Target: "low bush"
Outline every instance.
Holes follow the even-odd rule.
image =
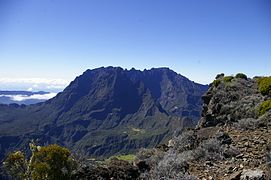
[[[237,73],[239,74],[236,74],[235,78],[238,78],[247,80],[247,76],[246,75],[242,73]]]
[[[223,159],[223,148],[221,147],[221,143],[216,139],[214,137],[203,142],[200,147],[199,147],[193,151],[193,156],[195,160],[206,160],[217,161]]]
[[[271,77],[260,77],[262,78],[258,78],[257,80],[259,92],[263,95],[271,95]]]
[[[239,120],[236,124],[236,127],[242,130],[254,130],[258,127],[259,121],[257,119],[251,118],[247,118]]]
[[[28,160],[21,151],[17,151],[13,153],[9,154],[3,163],[4,167],[8,174],[16,179],[31,179],[35,180],[42,179],[70,179],[76,168],[76,161],[72,158],[69,150],[63,147],[57,145],[41,146],[43,147],[37,146],[32,142],[30,145],[30,149],[32,152],[32,156]]]
[[[271,110],[271,99],[268,100],[263,102],[258,108],[258,115],[260,116],[264,115],[267,111]]]
[[[231,82],[233,78],[234,80],[234,77],[232,76],[225,76],[223,79],[224,82]]]
[[[174,146],[172,147],[173,149],[179,151],[177,152],[181,152],[189,150],[194,149],[196,145],[196,137],[193,131],[186,131],[182,132],[182,134],[174,138],[173,137]]]

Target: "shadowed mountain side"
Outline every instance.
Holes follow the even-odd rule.
[[[10,149],[22,147],[31,139],[38,139],[40,143],[59,143],[75,150],[79,149],[90,155],[99,156],[107,156],[122,152],[129,152],[142,147],[152,147],[157,145],[167,139],[177,128],[190,127],[195,126],[200,115],[202,102],[201,97],[206,91],[208,87],[193,82],[167,68],[162,68],[140,71],[134,69],[130,70],[124,70],[118,67],[106,67],[86,71],[81,75],[75,78],[64,90],[55,97],[43,103],[28,106],[8,105],[0,105],[0,130],[1,158]]]

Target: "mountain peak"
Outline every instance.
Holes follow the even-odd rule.
[[[171,136],[177,127],[181,128],[194,126],[199,118],[201,110],[201,97],[209,87],[203,85],[197,84],[178,74],[168,68],[154,68],[142,71],[133,69],[129,70],[113,66],[86,70],[82,75],[77,77],[60,93],[55,97],[45,103],[20,109],[20,114],[11,108],[8,114],[0,117],[0,122],[9,122],[4,126],[0,126],[0,139],[3,134],[12,135],[11,131],[17,126],[16,133],[19,135],[18,140],[25,135],[38,137],[43,142],[53,142],[58,139],[60,143],[73,149],[83,148],[87,154],[98,156],[106,156],[121,152],[129,152],[142,147],[153,147],[164,141]],[[26,124],[31,124],[38,129],[29,128]],[[19,114],[15,121],[11,114]],[[23,120],[25,125],[18,126]],[[140,129],[140,131],[133,131],[133,129]],[[42,136],[45,134],[49,136]]]

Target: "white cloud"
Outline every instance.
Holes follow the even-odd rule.
[[[20,78],[16,79],[12,78],[0,78],[0,82],[3,83],[27,83],[34,84],[32,85],[38,86],[38,84],[42,84],[59,85],[66,85],[70,82],[68,80],[60,79],[53,79],[37,78]]]
[[[70,81],[62,79],[55,79],[35,78],[0,78],[0,90],[19,90],[38,91],[42,91],[57,92],[61,91],[68,85]]]
[[[33,91],[33,88],[31,87],[26,90],[28,91]]]
[[[57,93],[49,93],[47,94],[38,94],[30,95],[30,96],[18,94],[19,95],[6,95],[0,94],[0,97],[8,97],[12,100],[15,101],[22,101],[31,99],[46,100],[53,98],[55,96],[56,96]]]

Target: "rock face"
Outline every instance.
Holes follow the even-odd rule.
[[[264,115],[260,116],[258,112],[259,106],[265,101],[271,98],[270,96],[260,94],[256,77],[252,79],[231,77],[230,81],[226,80],[229,77],[219,76],[210,86],[203,98],[203,107],[202,116],[197,126],[198,139],[205,139],[199,136],[210,138],[217,138],[220,142],[222,144],[226,142],[230,148],[226,152],[224,149],[224,159],[217,162],[219,166],[212,169],[206,168],[202,171],[207,171],[216,179],[238,179],[242,180],[249,179],[253,179],[257,180],[264,179],[270,179],[271,175],[270,166],[268,163],[268,154],[270,153],[271,137],[271,113],[267,111]],[[202,177],[201,172],[197,175]],[[225,136],[220,136],[221,132]]]
[[[143,162],[151,167],[147,174],[148,179],[176,179],[179,178],[184,180],[186,175],[191,175],[190,179],[229,179],[234,180],[253,179],[258,180],[262,179],[266,180],[271,179],[271,154],[271,113],[270,109],[265,111],[263,114],[259,114],[260,107],[271,98],[271,96],[261,94],[259,90],[258,78],[249,79],[244,75],[235,77],[220,75],[214,82],[210,84],[209,89],[203,97],[203,107],[202,116],[198,124],[196,129],[190,129],[171,139],[166,147],[153,149],[152,153],[139,152],[137,156],[141,162]]]
[[[261,102],[263,102],[265,97],[261,95],[258,91],[258,87],[255,79],[246,79],[236,78],[229,82],[223,82],[223,77],[217,80],[221,82],[218,86],[212,85],[210,87],[206,94],[203,97],[203,106],[202,117],[199,124],[199,127],[207,127],[214,126],[218,124],[224,124],[230,122],[236,122],[241,119],[250,118],[256,118],[257,114],[256,107],[258,107]]]
[[[66,146],[74,150],[79,150],[94,156],[107,156],[118,153],[130,152],[141,147],[153,147],[166,140],[177,128],[192,127],[196,124],[200,116],[202,102],[200,97],[207,91],[207,86],[201,85],[193,82],[167,68],[162,68],[140,71],[134,69],[130,70],[114,67],[108,67],[89,70],[85,71],[82,75],[77,77],[64,91],[60,93],[55,97],[43,103],[28,106],[8,105],[0,105],[0,157],[2,158],[5,153],[16,148],[24,147],[31,139],[38,140],[39,144],[50,143],[55,143]]]

